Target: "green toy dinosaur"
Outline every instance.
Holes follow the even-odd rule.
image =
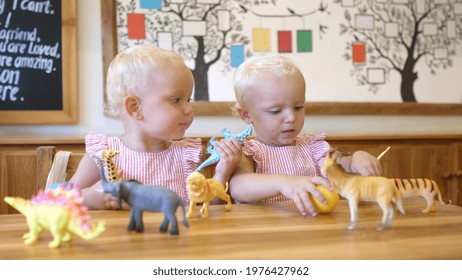
[[[39,235],[43,230],[47,230],[51,232],[53,239],[48,245],[51,248],[59,247],[63,242],[69,242],[72,238],[72,233],[86,240],[89,240],[98,237],[105,229],[105,223],[100,220],[96,226],[91,226],[88,222],[89,216],[85,215],[86,208],[80,205],[82,200],[79,190],[74,188],[70,189],[61,186],[53,190],[40,191],[38,195],[29,200],[16,197],[5,197],[3,200],[17,210],[26,217],[29,231],[23,235],[24,243],[28,245],[35,243]]]

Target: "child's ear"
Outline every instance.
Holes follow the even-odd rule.
[[[124,102],[125,108],[128,115],[133,118],[137,120],[143,120],[143,116],[141,110],[141,100],[136,96],[133,95],[129,95],[125,97]]]
[[[248,124],[250,124],[252,123],[252,119],[248,111],[242,108],[238,108],[237,111],[237,112],[242,120]]]

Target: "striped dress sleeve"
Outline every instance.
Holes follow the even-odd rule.
[[[91,131],[86,135],[85,139],[86,153],[91,156],[96,156],[100,158],[102,157],[102,152],[103,150],[108,148],[108,139],[106,135],[97,132]],[[95,161],[98,167],[99,166],[99,162],[95,160]]]
[[[181,141],[183,145],[184,167],[185,173],[188,175],[194,171],[199,165],[201,163],[203,150],[202,142],[200,138],[186,138]]]
[[[242,148],[243,152],[243,154],[253,159],[254,163],[255,163],[256,173],[262,173],[262,168],[263,158],[265,155],[264,156],[261,149],[259,146],[257,141],[252,139],[253,140],[244,140],[244,143]]]
[[[312,155],[315,162],[317,173],[322,174],[324,178],[326,175],[322,172],[322,168],[324,164],[325,159],[330,148],[329,143],[325,140],[327,135],[321,134],[305,134],[299,137],[310,150]]]

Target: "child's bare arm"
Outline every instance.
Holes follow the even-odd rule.
[[[78,167],[76,172],[70,180],[77,187],[81,189],[83,201],[83,205],[87,206],[89,210],[118,209],[117,199],[110,195],[102,192],[100,180],[100,170],[97,166],[93,159],[86,153],[82,159]],[[123,209],[129,208],[129,206],[123,203]]]
[[[75,173],[71,179],[70,178],[70,182],[74,183],[76,186],[82,190],[90,187],[100,180],[100,176],[99,169],[93,159],[86,153],[81,160]]]
[[[80,162],[78,167],[70,182],[74,183],[76,187],[80,188],[82,193],[83,200],[83,204],[91,210],[95,210],[106,209],[104,202],[104,193],[96,191],[100,186],[99,179],[100,181],[100,174],[99,169],[93,159],[86,153]]]
[[[293,176],[277,174],[258,174],[254,173],[254,162],[248,157],[244,156],[241,162],[230,181],[230,189],[232,197],[238,201],[247,202],[251,202],[258,201],[275,196],[281,193],[293,201],[301,214],[306,216],[307,212],[314,216],[317,214],[308,196],[312,195],[325,204],[326,200],[316,188],[317,183],[330,187],[330,185],[326,179],[321,177],[297,176]]]
[[[105,197],[109,196],[101,191],[101,186],[100,182],[97,182],[97,183],[90,187],[83,189],[82,190],[83,204],[88,207],[89,210],[104,210],[108,209],[106,206],[106,201]]]
[[[99,181],[93,186],[82,190],[83,204],[89,208],[87,209],[94,210],[129,210],[130,206],[122,199],[122,209],[119,209],[119,203],[118,198],[113,196],[110,194],[102,192],[101,185]]]

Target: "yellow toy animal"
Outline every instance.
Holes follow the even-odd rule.
[[[214,179],[208,179],[202,174],[198,172],[192,172],[188,177],[186,183],[188,191],[190,202],[189,210],[186,214],[187,218],[191,218],[193,213],[192,213],[197,203],[204,203],[200,211],[202,214],[202,218],[208,218],[209,206],[210,202],[213,198],[218,197],[223,200],[227,202],[225,209],[228,210],[231,208],[231,197],[227,194],[228,188],[228,183],[226,189],[221,183]]]
[[[350,230],[354,229],[358,220],[358,205],[359,201],[376,202],[382,210],[383,214],[381,222],[375,230],[380,231],[387,227],[390,227],[395,215],[394,206],[396,205],[401,213],[405,213],[402,203],[400,193],[394,187],[390,180],[384,177],[364,177],[360,175],[347,173],[342,169],[337,162],[337,158],[342,154],[337,151],[330,151],[327,156],[323,166],[323,170],[327,176],[330,183],[339,193],[343,197],[347,199],[349,204],[351,219],[348,228]]]
[[[443,202],[441,193],[439,189],[438,184],[433,180],[425,178],[409,179],[399,179],[395,178],[390,180],[395,187],[401,194],[402,198],[416,197],[419,196],[424,197],[427,203],[427,207],[421,212],[425,214],[432,212],[436,212],[435,197],[437,196],[439,202],[443,205],[447,205],[452,203],[449,199],[448,203]]]
[[[109,149],[104,149],[102,152],[102,157],[104,164],[106,179],[108,182],[112,182],[122,180],[119,176],[117,168],[114,162],[113,158],[121,152],[115,150]]]
[[[74,234],[86,240],[90,240],[99,236],[105,229],[105,224],[102,220],[96,224],[90,225],[89,221],[90,217],[86,213],[86,207],[81,205],[82,199],[80,192],[77,188],[73,188],[72,185],[62,185],[55,189],[42,190],[35,196],[30,201],[19,197],[5,197],[4,201],[10,205],[26,217],[29,231],[23,235],[24,243],[28,245],[35,243],[39,237],[39,235],[42,231],[47,230],[51,232],[53,239],[48,245],[51,248],[57,248],[64,242],[70,242]]]

